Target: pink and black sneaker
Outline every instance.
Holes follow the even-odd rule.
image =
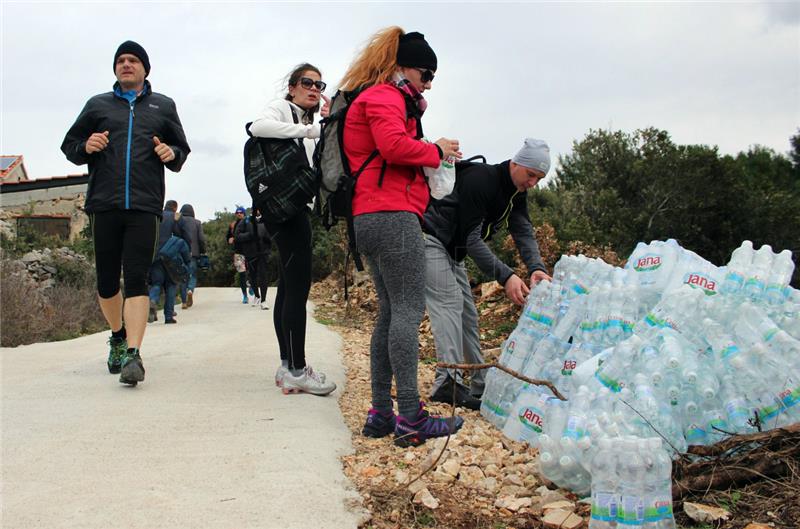
[[[412,422],[400,415],[397,416],[395,430],[395,437],[394,444],[401,447],[418,446],[422,444],[428,439],[437,437],[441,437],[456,433],[463,425],[463,418],[459,417],[445,417],[430,415],[424,406],[424,402],[420,402],[420,406],[416,420]]]
[[[396,417],[393,412],[383,413],[373,408],[368,411],[368,416],[362,431],[362,436],[374,438],[382,438],[394,432],[396,424]]]

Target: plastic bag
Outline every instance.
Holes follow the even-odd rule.
[[[429,185],[431,195],[434,199],[439,200],[450,194],[453,190],[455,183],[455,159],[452,157],[448,157],[442,160],[438,168],[423,167],[424,173]],[[426,137],[423,141],[429,142]]]

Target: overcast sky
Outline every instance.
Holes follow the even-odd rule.
[[[423,32],[438,55],[439,67],[423,122],[427,137],[458,137],[465,155],[483,154],[496,163],[512,156],[527,135],[548,140],[555,160],[591,129],[610,128],[628,132],[651,125],[668,131],[676,143],[717,145],[722,153],[737,153],[757,143],[787,153],[790,139],[800,125],[800,2],[715,3],[309,3],[299,4],[255,2],[16,3],[2,0],[2,70],[0,152],[23,155],[31,178],[80,173],[87,169],[70,164],[59,150],[64,135],[89,97],[109,90],[114,82],[112,63],[116,47],[127,38],[140,42],[150,55],[152,88],[175,99],[192,151],[181,173],[167,172],[167,197],[194,204],[199,219],[212,218],[214,211],[249,203],[242,172],[244,129],[267,101],[282,94],[281,81],[293,65],[307,60],[321,68],[330,96],[356,51],[375,30],[390,25]]]

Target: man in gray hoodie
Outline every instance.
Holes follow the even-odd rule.
[[[193,293],[196,286],[197,280],[198,259],[200,255],[206,253],[206,241],[202,226],[202,222],[195,218],[194,210],[192,204],[184,204],[181,208],[180,213],[181,217],[179,223],[181,224],[184,237],[189,244],[190,248],[191,259],[189,267],[189,280],[181,286],[182,309],[190,308],[193,304]]]

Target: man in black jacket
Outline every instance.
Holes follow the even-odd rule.
[[[175,172],[180,170],[190,151],[173,100],[152,90],[146,78],[150,71],[149,57],[143,47],[132,41],[126,41],[115,51],[113,67],[117,80],[112,91],[94,96],[88,101],[63,141],[61,149],[69,160],[78,165],[88,164],[90,178],[85,205],[92,226],[98,283],[98,296],[101,309],[111,329],[110,350],[107,364],[110,373],[120,373],[120,382],[132,385],[144,380],[145,372],[139,352],[145,330],[148,311],[146,277],[154,256],[164,195],[164,166]],[[120,268],[125,278],[125,304],[120,289]]]
[[[528,138],[513,159],[494,165],[475,163],[458,164],[455,188],[451,194],[438,201],[432,200],[422,220],[426,237],[426,302],[439,362],[449,363],[483,363],[478,326],[478,316],[464,265],[464,259],[468,254],[483,272],[502,284],[509,299],[519,305],[523,305],[530,286],[542,279],[549,279],[540,255],[537,241],[530,222],[527,205],[527,190],[535,186],[546,174],[550,166],[549,148],[544,141]],[[478,410],[484,387],[484,371],[472,372],[470,388],[465,387],[461,372],[439,368],[433,385],[431,401],[452,402],[455,390],[456,404]],[[486,243],[502,225],[507,227],[530,273],[529,283],[517,276],[511,268],[497,258]]]

